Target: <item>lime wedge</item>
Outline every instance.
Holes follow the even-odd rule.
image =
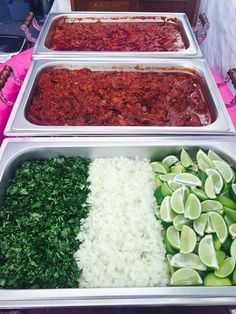
[[[162,201],[163,201],[164,197],[161,191],[161,186],[160,186],[155,190],[154,195],[155,197],[158,205],[161,205]]]
[[[236,222],[236,210],[230,208],[224,207],[223,209],[225,214],[232,222]]]
[[[234,271],[235,267],[235,262],[236,262],[234,257],[229,257],[225,259],[219,269],[215,271],[215,275],[218,277],[223,278],[227,277]]]
[[[173,173],[182,173],[186,172],[186,170],[181,163],[178,163],[170,167],[170,172]]]
[[[184,184],[188,186],[192,186],[194,187],[198,186],[201,186],[202,184],[201,180],[195,175],[188,173],[181,173],[176,175],[175,180],[176,182]]]
[[[230,249],[230,255],[235,258],[236,258],[236,239],[234,239],[231,244]]]
[[[183,214],[184,212],[184,192],[183,187],[180,187],[180,188],[174,191],[171,197],[171,205],[173,210],[178,214]]]
[[[167,238],[167,236],[165,233],[164,239],[164,243],[166,250],[167,253],[172,255],[176,254],[176,250],[172,247]]]
[[[173,275],[174,271],[175,273],[175,269],[171,264],[171,260],[172,262],[173,255],[169,254],[167,254],[167,258],[169,269],[171,275]]]
[[[205,229],[205,233],[212,234],[210,233],[215,233],[215,230],[212,224],[212,222],[208,214],[208,217]]]
[[[166,182],[163,182],[161,186],[161,190],[162,194],[165,198],[165,196],[170,196],[172,195],[172,191]]]
[[[160,175],[160,179],[163,181],[168,181],[172,180],[176,177],[177,173],[167,173],[169,174],[164,174]]]
[[[207,270],[207,268],[201,261],[198,255],[191,253],[184,254],[182,253],[178,253],[172,257],[171,264],[173,267],[180,268],[189,268],[201,271],[203,271]]]
[[[195,194],[191,193],[187,199],[186,203],[185,204],[185,210],[184,214],[185,218],[189,219],[190,220],[194,220],[201,216],[201,204],[199,200]]]
[[[202,285],[203,282],[200,276],[197,271],[189,268],[181,268],[174,273],[171,278],[170,283],[173,286],[186,286],[190,285],[191,286]]]
[[[220,194],[223,188],[224,184],[224,183],[223,179],[220,173],[215,169],[206,169],[206,172],[209,177],[211,175],[213,180],[215,191],[216,194]]]
[[[187,168],[187,173],[189,170],[194,172],[198,172],[198,168],[197,164],[194,163]]]
[[[218,238],[217,235],[213,235],[213,244],[216,251],[220,250],[221,246],[221,243]]]
[[[232,240],[229,236],[223,244],[222,245],[222,249],[227,253],[225,254],[230,255],[230,249],[232,242]]]
[[[156,186],[156,188],[160,186],[162,183],[162,181],[160,179],[160,174],[159,173],[155,173],[154,177],[154,181]]]
[[[191,192],[195,194],[199,199],[199,200],[204,201],[208,199],[208,198],[204,191],[201,190],[194,187],[191,187]]]
[[[204,279],[204,286],[230,286],[232,285],[230,279],[228,278],[221,278],[217,277],[214,273],[209,273],[209,275],[208,273]]]
[[[222,158],[217,155],[214,151],[210,150],[208,152],[208,157],[211,161],[218,160],[224,160]]]
[[[191,221],[190,221],[183,216],[185,215],[180,215],[182,214],[178,215],[174,218],[173,223],[174,226],[177,231],[181,231],[184,225],[191,225]]]
[[[200,170],[198,173],[198,175],[203,185],[204,185],[207,178],[208,177],[206,173]]]
[[[220,196],[217,197],[217,200],[225,207],[233,209],[236,209],[236,203],[229,198],[225,196],[220,195]]]
[[[182,184],[180,183],[175,182],[174,180],[170,180],[169,182],[168,180],[168,185],[171,189],[173,191],[177,190],[178,188],[182,187]]]
[[[227,238],[228,234],[228,230],[227,225],[224,219],[219,213],[215,212],[210,212],[209,215],[212,225],[218,238],[221,243],[224,243]]]
[[[193,164],[193,162],[189,154],[183,149],[182,150],[180,156],[180,160],[183,166],[186,168]]]
[[[214,184],[213,180],[213,176],[211,175],[209,176],[208,176],[205,182],[204,188],[205,190],[206,195],[211,199],[215,199],[216,197]]]
[[[215,251],[213,244],[213,240],[212,235],[207,235],[201,239],[199,244],[198,251],[199,254],[198,254],[203,264],[211,268],[217,269],[219,268],[217,259]]]
[[[199,159],[198,162],[198,167],[201,171],[205,172],[207,168],[208,169],[209,169],[209,165],[204,161],[201,159]]]
[[[193,229],[188,226],[183,226],[182,231],[181,229],[180,244],[180,252],[183,253],[191,253],[194,249],[196,245],[197,239],[196,240],[196,235]]]
[[[150,164],[153,170],[156,172],[160,173],[165,174],[169,172],[169,167],[164,163],[157,161],[153,162],[150,163]]]
[[[208,218],[208,215],[206,214],[202,214],[198,219],[194,220],[193,225],[195,231],[198,235],[203,236],[204,236],[204,233]]]
[[[232,281],[233,285],[236,285],[236,271],[235,269],[232,275]]]
[[[235,202],[236,200],[236,184],[235,183],[231,185],[229,189],[230,196]]]
[[[214,162],[213,160],[213,162],[215,166],[222,176],[227,183],[228,183],[233,179],[234,173],[232,169],[229,165],[229,164],[224,161],[215,160]]]
[[[199,168],[203,171],[206,171],[206,169],[211,168],[215,168],[215,165],[214,164],[208,156],[201,150],[200,150],[197,152],[196,159],[198,163]]]
[[[172,222],[176,215],[174,211],[172,210],[171,205],[171,198],[170,196],[166,196],[162,202],[160,208],[160,218],[164,221],[168,223]]]
[[[171,227],[168,227],[166,234],[168,242],[169,242],[171,246],[175,249],[180,249],[180,237],[179,233],[175,228],[174,226],[169,226]]]
[[[180,160],[174,155],[170,155],[166,157],[162,160],[162,164],[163,163],[165,164],[169,167],[173,165]]]
[[[206,200],[201,203],[202,212],[206,212],[213,211],[221,212],[223,210],[223,206],[220,202],[213,200]]]
[[[217,253],[216,254],[219,267],[222,265],[225,259],[226,255],[224,251],[220,250],[219,250],[215,252]]]
[[[236,223],[234,223],[230,225],[229,228],[229,232],[232,238],[235,239],[236,237]]]
[[[228,216],[224,215],[224,218],[228,226],[230,226],[235,223],[229,219]]]

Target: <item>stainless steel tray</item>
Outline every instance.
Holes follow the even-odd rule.
[[[233,125],[213,79],[206,61],[202,60],[164,59],[163,60],[143,59],[126,60],[122,59],[109,59],[97,61],[89,60],[81,60],[70,58],[65,59],[51,60],[37,60],[32,63],[20,92],[5,130],[5,134],[9,136],[13,135],[26,136],[24,135],[41,136],[66,135],[137,135],[168,134],[229,134],[235,132]],[[193,71],[200,76],[206,91],[207,102],[212,114],[214,122],[209,125],[197,127],[170,127],[150,126],[146,127],[142,126],[72,126],[43,126],[31,124],[25,117],[25,109],[28,102],[32,96],[34,84],[40,71],[49,66],[51,66],[74,69],[79,69],[85,67],[89,68],[94,71],[105,70],[142,71]]]
[[[20,163],[26,160],[45,159],[52,157],[62,156],[79,156],[93,159],[99,157],[109,157],[121,155],[131,158],[139,157],[144,158],[148,158],[152,160],[161,159],[168,154],[178,153],[183,148],[187,149],[190,153],[196,153],[199,148],[206,149],[211,149],[217,152],[236,168],[236,142],[234,137],[223,136],[215,137],[197,137],[185,136],[183,137],[150,137],[104,138],[28,138],[8,139],[4,140],[0,152],[0,203],[2,203],[4,192],[9,181],[13,176]],[[122,288],[78,289],[16,290],[0,290],[0,308],[25,308],[71,306],[108,306],[132,305],[136,306],[147,305],[159,306],[170,305],[192,305],[196,306],[205,305],[231,305],[236,304],[236,286],[229,287],[167,287],[145,288]]]
[[[35,58],[39,58],[43,56],[51,57],[55,57],[55,55],[62,56],[76,56],[80,58],[85,57],[89,57],[93,58],[98,57],[102,57],[107,58],[108,56],[115,57],[141,57],[148,58],[146,57],[159,58],[195,58],[203,56],[194,35],[187,17],[184,13],[165,13],[121,12],[81,12],[80,13],[59,14],[51,13],[46,20],[33,50],[33,55]],[[183,32],[185,39],[188,44],[188,48],[187,49],[175,52],[112,52],[93,51],[89,52],[79,51],[59,51],[48,49],[44,43],[49,41],[52,35],[55,20],[61,17],[65,17],[69,20],[80,18],[84,19],[85,22],[94,22],[98,20],[109,22],[109,21],[124,22],[134,21],[135,22],[160,22],[160,17],[163,16],[171,18],[176,17],[181,23]]]

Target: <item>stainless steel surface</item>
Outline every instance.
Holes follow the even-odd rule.
[[[236,165],[236,142],[234,137],[225,136],[199,137],[183,136],[185,137],[144,137],[88,138],[23,138],[8,139],[4,141],[0,151],[0,180],[1,202],[2,203],[4,192],[9,181],[14,175],[17,168],[22,161],[36,159],[45,159],[62,155],[67,157],[74,156],[79,156],[93,159],[99,157],[109,157],[121,155],[131,158],[140,157],[152,160],[161,159],[168,154],[178,153],[183,148],[187,149],[190,154],[196,153],[199,148],[206,149],[211,149],[215,151],[228,161],[235,169]],[[0,290],[0,308],[28,308],[66,306],[99,306],[132,305],[136,306],[147,305],[159,306],[168,305],[231,305],[236,304],[236,286],[229,287],[172,287],[140,288],[75,289],[21,290]]]
[[[37,60],[32,63],[17,99],[5,130],[5,135],[17,135],[22,136],[26,135],[41,136],[66,135],[137,135],[168,134],[230,134],[235,132],[233,125],[208,67],[207,63],[203,60],[163,59],[164,60],[142,59],[127,60],[121,59],[109,59],[97,61],[68,58],[57,60]],[[31,124],[25,117],[25,110],[27,103],[32,96],[34,83],[41,70],[49,66],[51,66],[74,69],[79,69],[85,67],[95,71],[102,70],[112,70],[116,69],[126,71],[142,71],[142,68],[147,71],[163,71],[163,69],[167,71],[173,71],[173,67],[176,72],[180,66],[181,70],[186,69],[198,73],[202,79],[206,88],[207,102],[214,118],[214,122],[210,125],[197,127],[170,127],[150,126],[146,127],[142,126],[131,126],[133,127],[120,126],[43,126]],[[139,64],[139,70],[134,68]]]
[[[99,57],[105,58],[109,57],[142,57],[146,58],[150,57],[155,58],[196,58],[202,56],[201,52],[186,15],[183,13],[164,13],[122,12],[82,12],[76,13],[58,14],[52,13],[47,17],[42,30],[35,45],[33,52],[34,57],[38,58],[46,56],[48,57],[63,56],[76,56],[80,58],[88,57],[92,58]],[[66,17],[68,20],[78,18],[84,18],[86,22],[94,22],[99,19],[99,20],[108,22],[115,18],[116,18],[116,22],[132,21],[143,22],[143,21],[148,22],[149,21],[158,23],[160,20],[160,16],[164,16],[172,18],[175,17],[181,21],[184,35],[186,38],[189,45],[187,49],[175,52],[125,52],[92,51],[88,52],[82,51],[57,51],[49,49],[45,46],[45,41],[48,41],[52,35],[52,25],[55,20],[60,17]],[[145,16],[145,20],[141,18]],[[150,16],[150,19],[146,18]]]

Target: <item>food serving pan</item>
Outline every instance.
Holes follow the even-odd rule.
[[[206,61],[202,60],[181,60],[183,59],[174,60],[166,59],[153,61],[153,59],[139,60],[140,59],[130,60],[109,59],[97,61],[68,58],[69,59],[47,60],[34,60],[31,65],[17,99],[4,133],[9,136],[13,135],[24,136],[47,136],[62,135],[66,136],[73,135],[81,135],[85,136],[90,135],[133,135],[172,134],[230,134],[235,132],[230,118],[213,79]],[[86,67],[94,71],[145,71],[143,72],[157,71],[186,72],[198,75],[204,95],[212,117],[212,124],[195,127],[189,126],[86,126],[72,126],[68,125],[64,126],[46,126],[33,124],[28,121],[25,114],[27,105],[32,99],[37,81],[41,71],[52,66],[57,69],[81,69]]]
[[[61,56],[76,56],[80,58],[83,57],[102,57],[107,58],[108,56],[115,57],[132,57],[173,58],[197,58],[202,56],[201,51],[194,35],[187,17],[184,13],[162,13],[124,12],[120,13],[114,12],[79,12],[81,13],[58,14],[53,13],[49,14],[36,43],[34,47],[33,54],[35,58],[39,58],[43,56],[52,57],[56,55]],[[58,24],[59,19],[62,18],[68,23],[75,22],[93,23],[98,21],[105,22],[114,22],[118,23],[127,22],[156,22],[158,23],[163,22],[163,17],[170,19],[177,18],[179,22],[182,35],[186,48],[175,52],[148,52],[150,51],[142,52],[134,51],[130,52],[126,51],[70,51],[62,51],[49,49],[48,47],[54,31]]]
[[[234,167],[236,167],[236,143],[234,138],[229,136],[197,137],[185,136],[180,138],[172,137],[132,137],[68,138],[23,138],[5,139],[0,150],[0,203],[3,203],[4,195],[9,182],[14,175],[16,170],[23,161],[30,160],[54,158],[60,156],[70,157],[75,156],[79,156],[92,159],[102,157],[107,157],[124,156],[130,158],[147,158],[151,160],[160,160],[166,155],[179,153],[184,148],[191,154],[195,154],[199,148],[206,150],[211,149],[218,153]],[[226,287],[194,287],[189,287],[119,288],[102,288],[84,289],[80,288],[70,289],[40,289],[18,290],[4,289],[0,290],[0,308],[26,308],[66,306],[100,306],[133,305],[137,306],[146,305],[160,306],[165,305],[231,305],[236,303],[236,286]]]

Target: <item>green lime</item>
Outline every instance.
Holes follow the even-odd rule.
[[[170,228],[169,226],[166,232],[167,239],[171,246],[175,249],[179,250],[180,248],[180,237],[179,233],[175,228],[174,226],[170,226]]]
[[[189,253],[193,252],[194,249],[196,245],[197,239],[196,240],[196,235],[193,229],[188,226],[184,225],[181,231],[180,242],[180,252],[183,253]]]
[[[216,160],[214,161],[213,162],[215,166],[222,176],[227,183],[228,183],[233,179],[234,173],[232,169],[229,164],[224,161]]]
[[[162,200],[163,202],[164,197],[161,191],[161,186],[160,186],[155,190],[154,195],[159,206],[160,204],[161,206]]]
[[[223,188],[224,184],[224,183],[223,179],[220,173],[215,169],[206,169],[206,172],[209,177],[211,175],[213,180],[215,191],[216,194],[220,194]]]
[[[172,255],[176,254],[176,250],[172,247],[167,238],[167,236],[165,233],[164,242],[164,243],[166,250],[167,253]]]
[[[198,172],[198,168],[197,164],[194,163],[187,168],[187,173],[189,170],[194,172]]]
[[[215,168],[215,165],[214,164],[208,156],[201,150],[200,150],[197,152],[196,159],[198,163],[199,168],[203,171],[206,171],[206,169],[211,168]]]
[[[186,172],[186,170],[180,162],[179,164],[177,164],[173,166],[170,167],[171,174],[172,173],[182,173]]]
[[[205,276],[204,281],[204,286],[230,286],[232,285],[230,279],[228,278],[221,278],[217,277],[214,273],[209,273]]]
[[[234,239],[231,244],[230,249],[230,255],[235,258],[236,258],[236,239]]]
[[[171,197],[171,205],[173,210],[178,214],[183,214],[184,212],[185,207],[184,206],[184,192],[183,187],[180,187],[180,188],[174,191]]]
[[[195,194],[191,193],[187,199],[185,205],[185,210],[184,214],[185,218],[189,219],[190,220],[194,220],[200,217],[201,213],[201,204],[199,200]]]
[[[170,190],[174,191],[181,187],[183,185],[179,183],[178,183],[173,180],[169,180],[171,181],[168,181],[168,186],[172,189]]]
[[[214,233],[215,233],[215,230],[212,224],[212,222],[209,216],[209,213],[208,215],[207,213],[208,217],[205,229],[205,233],[209,234]]]
[[[221,195],[228,197],[229,197],[229,185],[225,180],[224,183],[223,190],[221,191]]]
[[[211,199],[215,199],[216,197],[214,184],[213,180],[213,176],[211,175],[209,176],[208,176],[205,182],[204,189],[207,196]]]
[[[164,221],[168,223],[172,222],[176,215],[174,211],[172,210],[171,205],[171,198],[170,196],[166,196],[162,202],[160,208],[160,218]]]
[[[235,285],[236,285],[236,271],[235,269],[232,275],[232,284]]]
[[[225,259],[226,255],[224,251],[220,250],[218,250],[217,252],[216,250],[216,255],[219,267],[222,265]]]
[[[206,212],[213,211],[221,212],[223,209],[223,205],[219,202],[215,200],[206,200],[202,202],[201,205],[202,212]]]
[[[232,238],[235,239],[236,237],[236,223],[234,223],[230,225],[229,228],[229,232]]]
[[[236,209],[236,203],[229,198],[225,196],[220,195],[220,196],[217,197],[217,200],[225,207],[233,209]]]
[[[160,173],[165,174],[169,172],[169,167],[165,164],[163,162],[155,161],[156,162],[151,162],[150,164],[153,170],[154,171]]]
[[[182,150],[180,156],[180,160],[183,166],[186,168],[193,164],[193,161],[188,153],[183,149]]]
[[[162,181],[160,179],[160,174],[159,173],[155,173],[154,177],[154,181],[156,186],[156,188],[160,186],[162,183]]]
[[[227,217],[233,222],[236,222],[236,210],[230,208],[224,207],[223,208],[224,212]]]
[[[235,267],[235,258],[233,257],[227,257],[223,262],[219,269],[215,271],[215,275],[218,277],[223,278],[227,277],[234,271]]]
[[[230,249],[232,242],[232,240],[229,236],[223,244],[222,243],[222,248],[226,253],[228,256],[230,253]]]
[[[213,235],[213,244],[216,251],[220,250],[221,246],[221,243],[218,238],[217,235]]]
[[[209,216],[213,227],[216,234],[218,238],[221,243],[224,243],[228,236],[228,228],[226,223],[224,219],[219,213],[215,212],[209,212]]]
[[[207,268],[201,261],[198,255],[197,255],[193,253],[182,254],[184,253],[179,253],[174,255],[171,261],[171,265],[174,267],[179,268],[189,268],[201,271],[203,271],[207,270]]]
[[[204,191],[201,190],[194,187],[191,187],[191,192],[195,194],[199,199],[200,201],[204,201],[208,199],[208,198]]]
[[[189,268],[181,268],[174,273],[171,278],[170,283],[173,286],[191,286],[202,285],[203,282],[200,276],[197,271]]]
[[[170,196],[172,195],[172,191],[166,182],[163,182],[161,186],[161,192],[164,197],[166,196]]]
[[[207,235],[200,240],[198,250],[198,254],[203,264],[211,268],[217,269],[219,268],[215,250],[214,248],[212,235]]]
[[[229,190],[230,196],[236,203],[236,184],[234,183],[231,185],[230,186]]]
[[[174,155],[170,155],[166,157],[162,160],[162,163],[166,164],[169,168],[171,166],[180,160]]]
[[[230,226],[235,223],[229,219],[227,215],[224,215],[224,218],[228,226]]]
[[[167,173],[169,174],[164,174],[160,175],[160,179],[163,181],[168,181],[172,180],[176,177],[177,173]]]
[[[194,220],[193,225],[195,231],[198,235],[203,236],[204,236],[204,233],[206,226],[208,218],[208,215],[206,214],[202,214],[198,219]]]
[[[204,185],[207,178],[208,177],[206,173],[200,170],[198,174],[201,181],[203,185]]]
[[[175,181],[191,187],[192,186],[196,187],[197,186],[201,186],[202,184],[202,183],[199,178],[195,175],[188,173],[179,173],[181,174],[177,174],[175,178]]]
[[[171,264],[171,260],[172,262],[173,255],[169,254],[167,254],[167,258],[169,269],[171,275],[173,275],[174,271],[175,273],[175,269]]]
[[[211,161],[218,160],[222,160],[220,161],[224,160],[218,156],[214,151],[210,150],[208,152],[208,157]]]
[[[183,216],[185,215],[180,214],[176,216],[173,220],[173,224],[175,228],[177,231],[181,231],[183,226],[186,225],[191,225],[191,221],[190,221]]]

